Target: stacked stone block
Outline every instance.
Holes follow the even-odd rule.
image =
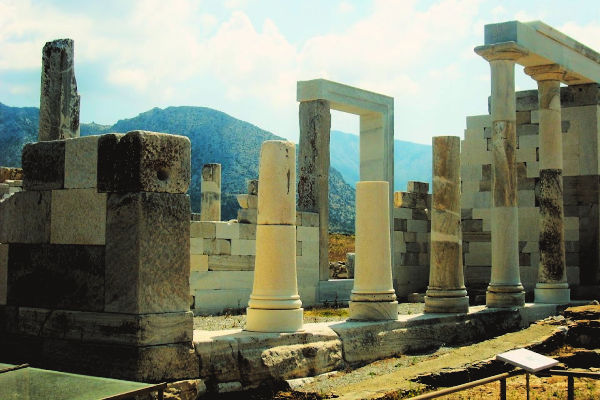
[[[600,232],[600,217],[598,213],[599,189],[598,137],[600,130],[598,123],[600,92],[597,84],[575,85],[561,88],[562,133],[563,141],[563,195],[565,214],[564,222],[567,275],[569,286],[598,284],[600,277],[598,239]],[[463,143],[461,160],[463,244],[466,283],[472,295],[489,283],[491,260],[490,233],[491,229],[490,209],[491,203],[491,123],[489,115],[467,117],[467,126]],[[536,89],[516,93],[517,173],[517,193],[519,224],[519,260],[522,283],[531,298],[531,293],[536,283],[540,256],[539,251],[539,205],[536,189],[539,184],[539,126],[538,95]]]
[[[194,313],[202,315],[220,313],[228,309],[242,309],[246,307],[252,289],[256,248],[256,224],[239,221],[222,222],[218,221],[191,221],[190,232],[190,290],[194,298]],[[318,255],[319,245],[318,214],[309,212],[296,212],[296,264],[299,294],[304,305],[314,305],[318,302],[317,291],[319,278],[318,271]],[[253,210],[243,207],[240,211]]]
[[[0,167],[0,201],[7,198],[13,194],[22,191],[22,169],[18,168]]]
[[[409,294],[416,291],[424,291],[428,284],[430,259],[429,251],[430,229],[430,222],[431,194],[428,194],[429,184],[424,182],[408,181],[407,192],[394,192],[393,227],[394,255],[395,264],[392,269],[395,290],[399,298],[405,298]]]
[[[23,150],[24,190],[0,202],[0,351],[5,362],[26,362],[48,368],[143,381],[160,381],[195,377],[198,373],[198,364],[192,348],[193,315],[189,310],[189,198],[186,193],[190,180],[190,142],[184,137],[134,130],[125,135],[113,134],[27,144]]]

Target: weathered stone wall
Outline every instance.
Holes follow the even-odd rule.
[[[27,144],[23,150],[24,190],[0,201],[0,352],[4,362],[26,362],[36,366],[104,376],[146,381],[159,381],[198,377],[198,363],[192,348],[193,315],[189,310],[189,198],[186,193],[190,180],[190,144],[188,139],[180,136],[138,131],[123,135],[113,134]]]
[[[22,180],[23,176],[22,169],[18,168],[0,167],[0,200],[6,199],[14,193],[22,191]]]
[[[582,284],[597,284],[600,278],[598,241],[600,228],[598,209],[600,173],[598,160],[599,110],[600,91],[597,84],[561,87],[564,180],[565,234],[566,261],[568,281],[571,286]],[[461,155],[463,247],[466,283],[472,294],[482,294],[490,280],[491,254],[490,238],[491,222],[490,214],[491,198],[491,123],[489,115],[468,117]],[[539,206],[536,191],[539,180],[539,126],[538,95],[536,90],[516,93],[517,115],[517,163],[519,231],[519,260],[522,284],[530,294],[537,281],[539,258]]]

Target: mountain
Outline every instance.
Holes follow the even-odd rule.
[[[130,119],[119,120],[115,125],[80,124],[81,136],[112,132],[123,133],[132,130],[146,130],[183,135],[190,139],[192,148],[192,177],[189,192],[193,212],[200,212],[200,172],[203,164],[217,162],[222,164],[222,218],[226,220],[236,218],[238,206],[235,194],[246,193],[248,180],[258,178],[258,163],[261,143],[266,140],[281,140],[282,138],[246,122],[239,120],[219,111],[201,107],[169,107],[165,109],[155,108]],[[19,166],[22,146],[37,139],[39,111],[37,108],[19,108],[0,104],[0,165]],[[354,232],[354,189],[344,181],[341,174],[332,168],[330,172],[330,215],[329,230],[340,232]]]
[[[408,181],[418,181],[429,182],[431,190],[432,174],[432,146],[398,140],[394,140],[394,191],[406,191]],[[340,172],[344,180],[354,187],[359,178],[359,136],[338,131],[332,130],[330,140],[331,166]]]

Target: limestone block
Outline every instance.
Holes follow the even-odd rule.
[[[237,219],[240,224],[251,224],[256,225],[257,223],[257,210],[255,209],[239,209],[237,213]]]
[[[256,209],[258,204],[258,196],[256,195],[244,194],[238,194],[236,197],[239,205],[244,209]]]
[[[301,225],[307,227],[319,227],[319,215],[318,213],[310,212],[302,211],[304,212],[300,212],[301,216]]]
[[[296,231],[297,241],[308,242],[319,242],[319,231],[317,227],[313,227],[297,226]]]
[[[413,209],[409,208],[401,207],[402,208],[394,207],[393,210],[393,217],[399,219],[408,219],[412,218],[412,213]]]
[[[280,141],[266,141],[262,143],[259,167],[260,190],[258,194],[258,224],[265,225],[295,225],[296,217],[296,173],[295,146],[292,142]]]
[[[319,304],[318,297],[318,292],[317,288],[318,280],[318,270],[316,276],[315,282],[299,276],[298,279],[298,285],[299,283],[298,291],[301,299],[304,306],[314,306]]]
[[[258,195],[259,182],[258,179],[249,179],[247,185],[247,193],[250,195]]]
[[[302,243],[301,241],[297,241],[296,244],[296,256],[298,257],[302,256]]]
[[[254,269],[255,260],[255,256],[249,255],[216,255],[208,257],[208,269],[212,271],[250,271]]]
[[[244,289],[251,290],[253,281],[253,271],[207,271],[203,272],[195,271],[190,274],[190,284],[192,291],[197,290],[219,289],[223,290],[234,289]]]
[[[56,140],[80,136],[79,124],[80,104],[80,97],[78,93],[74,70],[74,44],[72,39],[59,39],[45,43],[42,54],[42,66],[40,100],[40,111],[38,141],[45,141]]]
[[[203,165],[201,175],[201,215],[200,219],[204,221],[221,221],[221,164],[215,163],[211,163]]]
[[[579,218],[577,217],[565,217],[564,220],[564,229],[567,230],[578,230],[579,228]]]
[[[231,242],[231,255],[256,255],[256,240],[232,239]]]
[[[194,314],[205,315],[209,315],[222,312],[225,309],[233,309],[238,310],[247,307],[251,291],[251,289],[204,289],[202,290],[195,290],[194,295],[195,300],[194,309]]]
[[[56,141],[29,143],[23,147],[22,155],[23,179],[23,186],[25,190],[41,190],[60,189],[64,187],[65,150],[65,140],[58,140]]]
[[[200,254],[190,254],[190,271],[208,271],[208,255]]]
[[[0,305],[7,305],[7,296],[8,274],[8,263],[9,249],[9,245],[0,243]]]
[[[474,181],[478,181],[482,179],[481,167],[477,165],[461,164],[461,177],[463,181],[463,186],[465,182]]]
[[[539,177],[539,162],[530,162],[526,164],[526,177],[529,178],[534,178]]]
[[[256,225],[252,224],[241,224],[240,222],[239,227],[239,239],[244,240],[255,240],[256,238]]]
[[[306,242],[302,242],[302,248],[301,250],[302,256],[298,258],[297,269],[305,268],[318,269],[315,265],[315,262],[318,266],[319,260],[319,242],[311,241]]]
[[[487,192],[476,192],[473,197],[474,201],[474,208],[484,208],[491,207],[492,203],[492,201],[491,192],[485,191]]]
[[[426,231],[427,232],[416,232],[416,240],[414,241],[421,243],[428,243],[430,239],[430,233]]]
[[[407,220],[407,231],[412,232],[428,232],[429,230],[429,226],[428,221],[420,220]]]
[[[398,192],[394,192],[394,207],[397,208],[403,207],[406,208],[427,208],[427,195],[420,193]]]
[[[221,239],[239,239],[239,224],[235,222],[225,222],[219,221],[215,223],[216,231],[216,238]]]
[[[206,238],[211,239],[216,238],[216,222],[198,221],[191,221],[190,228],[190,232],[191,238]]]
[[[539,239],[539,215],[536,207],[520,207],[519,210],[518,220],[519,238],[520,241],[535,241]]]
[[[532,190],[519,190],[517,195],[518,207],[526,207],[528,208],[535,207],[535,192]]]
[[[204,239],[203,247],[204,249],[204,254],[211,256],[212,255],[231,255],[231,240],[223,239]]]
[[[422,193],[427,194],[429,191],[429,183],[424,182],[412,181],[408,181],[407,186],[407,191],[409,192],[418,193]]]
[[[0,183],[4,182],[7,180],[23,180],[23,172],[22,168],[8,167],[0,167]]]
[[[469,252],[465,256],[465,261],[466,265],[473,266],[491,266],[491,247],[490,243],[480,242],[471,242],[469,245]]]
[[[579,241],[580,237],[579,233],[579,229],[577,229],[569,230],[565,229],[564,234],[565,240],[568,241]]]
[[[106,193],[99,193],[94,189],[70,189],[66,190],[52,190],[50,242],[56,244],[104,245],[106,233],[106,213],[107,197]]]
[[[204,254],[204,240],[206,239],[195,237],[191,237],[190,240],[190,254],[192,254],[199,255]]]
[[[72,245],[28,244],[10,244],[8,264],[8,293],[7,304],[23,306],[72,310],[95,311],[103,311],[105,294],[105,251],[103,246]]]
[[[13,194],[11,197],[0,202],[0,243],[48,243],[50,239],[51,192],[51,191],[26,191]]]
[[[98,190],[102,192],[151,192],[186,193],[190,182],[190,142],[188,138],[182,136],[144,131],[130,131],[126,135],[112,134],[101,135],[98,142]]]
[[[483,130],[483,128],[491,126],[491,117],[488,113],[483,115],[471,116],[467,116],[466,119],[466,125],[468,129],[479,129]]]
[[[65,140],[64,173],[64,187],[81,189],[84,188],[95,188],[97,184],[98,143],[99,136],[87,136]]]
[[[106,243],[106,311],[113,312],[140,313],[189,311],[190,233],[190,208],[188,195],[143,192],[139,193],[112,194],[108,195]]]

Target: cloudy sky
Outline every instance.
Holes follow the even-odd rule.
[[[297,104],[295,100],[296,81],[324,78],[382,93],[395,98],[395,135],[398,139],[429,144],[434,135],[462,135],[466,115],[486,113],[489,90],[489,67],[485,61],[473,53],[473,48],[483,43],[483,24],[517,19],[523,21],[542,20],[596,50],[600,50],[600,7],[597,1],[514,0],[496,1],[464,0],[373,0],[196,0],[94,1],[66,0],[58,1],[0,0],[0,102],[12,106],[39,106],[41,51],[45,41],[69,36],[75,40],[75,69],[81,97],[81,121],[111,124],[120,119],[132,117],[153,107],[188,105],[211,107],[295,141],[298,137]],[[334,112],[332,128],[356,133],[359,118]],[[517,67],[517,89],[530,89],[536,85]]]

